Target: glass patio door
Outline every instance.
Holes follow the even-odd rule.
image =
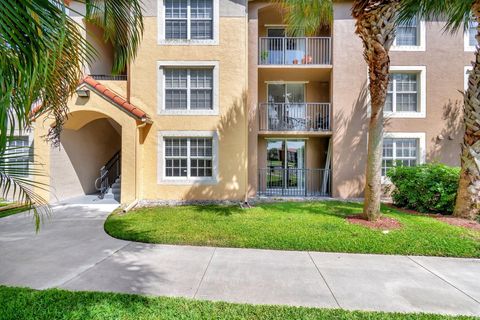
[[[306,56],[306,39],[302,37],[292,37],[287,34],[287,29],[280,27],[271,27],[267,29],[267,36],[269,40],[269,46],[268,46],[270,54],[269,59],[270,64],[285,64],[287,65],[300,64]]]
[[[299,190],[303,190],[305,186],[305,141],[301,140],[267,140],[267,179],[266,184],[268,189],[278,190],[279,195],[292,189]]]
[[[268,110],[269,128],[270,130],[283,131],[293,130],[296,131],[303,131],[306,127],[306,118],[305,87],[305,83],[270,83],[267,88],[269,106]]]
[[[300,140],[296,141],[292,140],[286,140],[286,181],[288,189],[304,189],[305,183],[305,166],[304,168],[305,160],[305,141]]]

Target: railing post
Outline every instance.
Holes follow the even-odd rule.
[[[305,189],[305,197],[309,196],[308,195],[308,169],[303,169],[303,170],[305,173],[304,181],[305,185],[304,187]]]
[[[310,55],[309,44],[308,38],[305,37],[304,39],[305,43],[305,52],[306,50],[305,56],[308,57]],[[312,65],[313,63],[315,58],[312,53]],[[308,65],[307,59],[306,62]]]

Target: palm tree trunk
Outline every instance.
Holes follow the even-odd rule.
[[[389,79],[389,70],[390,64],[389,51],[395,37],[395,17],[399,1],[395,0],[371,1],[355,0],[352,10],[352,14],[356,19],[356,32],[363,41],[364,49],[364,57],[369,67],[369,87],[371,102],[371,114],[368,135],[368,149],[366,171],[365,198],[363,214],[364,219],[375,220],[380,217],[381,181],[382,148],[383,142],[383,110],[386,98]]]
[[[476,51],[476,56],[472,71],[469,77],[469,84],[464,96],[464,125],[465,131],[462,145],[461,158],[461,172],[459,186],[457,192],[457,197],[454,212],[454,216],[470,219],[473,219],[480,214],[480,100],[480,53],[478,45]],[[480,21],[480,4],[478,0],[473,6],[472,10],[478,23]],[[480,23],[476,35],[477,42],[480,44]]]

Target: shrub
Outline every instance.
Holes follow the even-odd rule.
[[[387,174],[394,186],[392,194],[393,202],[397,206],[422,212],[429,212],[447,214],[451,214],[454,209],[456,194],[460,173],[460,168],[452,167],[437,163],[433,163],[412,167],[406,167],[398,166],[390,170]]]

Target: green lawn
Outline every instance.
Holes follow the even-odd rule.
[[[362,212],[362,204],[328,201],[322,202],[289,202],[258,205],[252,209],[244,210],[237,207],[213,206],[194,206],[143,208],[124,215],[112,214],[105,223],[105,229],[112,236],[122,239],[152,243],[199,245],[229,247],[342,252],[470,257],[480,257],[480,232],[448,225],[431,217],[410,215],[383,206],[383,211],[387,216],[399,220],[404,227],[386,234],[379,230],[372,230],[362,226],[349,224],[344,217]]]
[[[335,320],[344,319],[386,320],[401,319],[431,320],[450,319],[475,319],[472,317],[452,317],[435,315],[421,314],[378,313],[368,312],[353,312],[338,310],[273,306],[259,306],[234,304],[219,302],[196,301],[179,298],[152,298],[134,295],[107,293],[81,292],[72,292],[55,289],[40,291],[30,289],[6,287],[0,286],[0,319],[48,320],[69,319],[90,320],[94,319],[103,320],[113,319],[130,320],[160,319],[164,320],[227,319],[270,319],[286,320],[315,319]]]

